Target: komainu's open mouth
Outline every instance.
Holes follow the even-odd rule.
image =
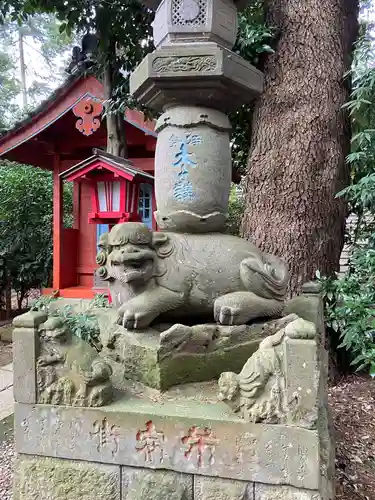
[[[146,260],[144,261],[128,261],[124,262],[121,266],[115,266],[115,270],[118,279],[124,283],[135,282],[146,282],[152,277],[153,273],[153,260]]]
[[[136,282],[147,282],[153,275],[155,253],[149,249],[136,249],[132,248],[130,251],[116,250],[111,253],[109,257],[109,261],[111,265],[110,273],[115,279],[119,279],[122,283],[126,284],[133,281]]]

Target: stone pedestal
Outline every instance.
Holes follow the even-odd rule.
[[[295,500],[329,500],[329,496],[321,495],[323,480],[322,471],[327,470],[318,429],[308,429],[292,426],[246,423],[234,415],[225,404],[216,402],[214,383],[180,387],[162,394],[146,390],[141,394],[133,387],[134,392],[111,406],[99,409],[17,404],[15,412],[16,445],[19,455],[14,500],[46,499],[51,500],[69,500],[77,497],[89,500],[101,493],[110,500],[145,500],[171,498],[178,500],[210,500],[215,497],[225,500],[261,500],[277,498]],[[91,478],[82,490],[82,478]],[[119,485],[120,469],[123,483]],[[168,491],[175,496],[165,496]]]
[[[153,329],[130,331],[120,326],[115,327],[111,332],[106,331],[105,324],[110,322],[111,313],[104,314],[98,317],[102,332],[101,342],[105,348],[101,353],[111,365],[115,375],[116,387],[121,388],[126,378],[163,391],[180,384],[207,381],[218,378],[224,369],[239,372],[247,360],[258,348],[261,341],[266,337],[275,333],[298,317],[293,314],[281,319],[255,323],[251,325],[227,326],[212,324],[195,325],[191,327],[182,324],[168,325],[159,325]]]
[[[138,101],[163,113],[158,120],[156,128],[158,135],[155,160],[155,191],[158,210],[155,215],[159,227],[164,230],[180,232],[202,232],[221,231],[225,228],[232,171],[230,144],[230,124],[225,114],[253,100],[262,90],[263,75],[243,59],[229,50],[234,43],[236,35],[236,8],[232,2],[220,0],[163,0],[156,14],[154,30],[158,49],[147,56],[130,77],[130,91]],[[179,12],[188,2],[192,3],[189,16],[196,7],[198,17],[203,22],[181,21]],[[188,38],[191,43],[181,44]]]
[[[240,412],[236,413],[224,402],[217,401],[217,381],[179,385],[162,392],[132,380],[123,380],[121,390],[114,393],[115,401],[110,405],[99,407],[35,404],[32,400],[24,402],[22,394],[16,395],[15,424],[16,449],[18,453],[14,495],[14,500],[70,500],[81,498],[89,500],[99,495],[112,500],[211,500],[215,498],[223,500],[333,500],[333,449],[329,434],[330,423],[326,405],[326,355],[323,347],[324,333],[321,311],[322,301],[315,295],[307,295],[289,302],[287,307],[294,321],[285,321],[277,332],[268,331],[258,350],[250,359],[264,359],[257,354],[273,350],[279,356],[284,400],[282,412],[272,423],[267,421],[251,422]],[[180,336],[172,335],[170,339],[182,341],[188,353],[189,328],[181,326]],[[293,313],[303,304],[306,317],[316,323],[301,323]],[[15,377],[22,373],[23,367],[15,345]],[[38,343],[37,331],[33,338],[23,338],[23,349]],[[32,312],[23,323],[32,326],[46,318],[32,316]],[[36,378],[31,372],[26,375],[25,385]],[[270,366],[266,356],[263,368],[266,372]],[[189,346],[200,346],[196,336]],[[171,352],[172,346],[166,343],[164,353]],[[17,321],[19,330],[23,324],[21,316]],[[30,353],[30,357],[37,356],[38,348]],[[138,364],[135,356],[132,364]]]
[[[262,90],[263,75],[240,57],[222,46],[214,43],[184,45],[170,44],[149,54],[131,75],[130,88],[134,97],[147,106],[164,112],[157,121],[156,129],[158,135],[155,159],[155,189],[157,205],[156,219],[160,229],[180,232],[200,232],[223,231],[226,222],[232,171],[230,144],[230,123],[225,113],[235,110],[243,104],[252,101]]]
[[[160,232],[152,232],[141,223],[117,224],[102,240],[100,262],[103,279],[109,280],[114,311],[96,311],[100,322],[102,352],[94,352],[81,340],[74,341],[55,320],[38,325],[47,318],[31,314],[18,318],[15,336],[15,433],[18,458],[14,500],[91,500],[98,497],[115,500],[333,500],[333,447],[330,439],[327,403],[327,358],[324,348],[324,328],[321,297],[315,287],[305,287],[304,295],[289,302],[284,309],[288,278],[287,266],[277,257],[262,253],[253,243],[223,233],[231,181],[230,123],[225,114],[254,99],[262,91],[263,75],[231,50],[237,34],[236,3],[229,0],[147,0],[157,8],[154,26],[155,51],[146,57],[130,78],[130,90],[136,99],[162,113],[157,122],[158,137],[155,160],[156,216]],[[279,319],[249,324],[263,317]],[[184,324],[161,325],[167,321],[188,322]],[[20,384],[21,377],[30,394],[26,395]]]
[[[210,477],[166,471],[153,471],[149,469],[102,465],[85,462],[77,462],[51,458],[32,457],[20,455],[16,464],[16,490],[14,494],[14,500],[50,500],[56,498],[67,500],[75,500],[79,498],[83,500],[91,500],[98,496],[107,500],[253,500],[321,500],[319,493],[305,489],[299,489],[288,486],[270,486],[266,484]],[[61,477],[65,479],[65,487],[61,483]]]

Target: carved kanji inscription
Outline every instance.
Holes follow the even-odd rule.
[[[210,428],[206,427],[202,428],[193,425],[189,430],[186,436],[182,437],[182,442],[185,446],[185,450],[184,454],[185,458],[190,459],[195,456],[198,468],[206,465],[204,461],[206,456],[208,465],[213,465],[216,446],[220,443]]]
[[[118,451],[119,447],[119,428],[115,425],[110,425],[105,417],[102,421],[95,421],[93,425],[93,432],[90,433],[90,437],[96,440],[97,446],[97,451],[99,452],[103,449],[110,448],[111,450],[112,456],[115,456]]]
[[[136,437],[137,444],[136,445],[136,450],[139,452],[143,452],[144,456],[145,462],[152,463],[157,459],[162,463],[164,451],[163,452],[164,434],[162,431],[157,431],[155,426],[151,420],[145,423],[145,429],[138,431]]]

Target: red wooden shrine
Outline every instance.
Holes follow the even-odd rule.
[[[94,274],[96,267],[95,259],[98,237],[119,221],[141,220],[150,227],[156,228],[152,213],[156,210],[153,186],[154,158],[156,139],[153,122],[147,121],[142,113],[136,110],[127,110],[124,116],[125,134],[129,159],[124,160],[105,153],[107,137],[105,119],[102,119],[104,90],[102,84],[93,76],[72,76],[46,101],[29,116],[0,139],[0,158],[47,169],[53,171],[53,288],[44,290],[46,294],[57,290],[60,296],[70,298],[90,298],[94,296]],[[73,227],[63,227],[63,182],[73,182],[73,206],[74,218]]]

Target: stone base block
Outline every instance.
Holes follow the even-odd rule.
[[[246,102],[251,102],[263,89],[263,74],[243,59],[234,53],[215,44],[203,43],[201,45],[175,46],[156,50],[151,54],[147,55],[130,77],[130,91],[138,101],[154,109],[161,111],[166,105],[175,103],[199,106],[204,106],[229,112],[239,107]]]
[[[152,471],[148,469],[138,469],[127,467],[122,467],[122,500],[193,500],[193,476],[191,475],[165,471]]]
[[[256,484],[254,490],[254,500],[330,500],[332,499],[325,498],[323,499],[318,491],[315,491],[299,489],[286,486],[272,486],[261,484]]]
[[[19,455],[16,462],[13,500],[92,500],[97,498],[108,500],[331,500],[322,497],[318,491],[294,488],[289,486],[263,484],[216,477],[206,477],[198,475],[186,474],[163,470],[152,470],[143,468],[123,467],[76,461],[44,457]]]
[[[143,387],[142,392],[127,390],[124,398],[106,407],[92,408],[17,404],[15,411],[15,426],[16,448],[19,453],[95,462],[116,465],[164,470],[210,477],[269,484],[282,484],[306,489],[319,490],[322,479],[319,431],[285,425],[248,423],[237,417],[225,403],[216,403],[216,383],[207,383],[179,387],[162,394]]]
[[[241,481],[230,480],[219,478],[210,478],[198,476],[195,476],[194,481],[194,500],[254,500],[254,484]]]
[[[143,331],[131,331],[119,326],[109,333],[104,326],[108,324],[107,316],[103,313],[98,319],[101,328],[101,332],[105,332],[101,339],[102,344],[108,347],[101,353],[112,366],[116,375],[114,382],[121,390],[123,379],[129,379],[143,383],[149,387],[164,390],[179,384],[208,381],[219,377],[224,367],[228,371],[239,373],[248,359],[258,348],[261,341],[266,337],[274,334],[296,318],[294,315],[271,321],[255,323],[250,325],[228,326],[213,324],[196,325],[192,327],[180,324],[172,325],[158,325],[158,329],[150,329]]]
[[[13,500],[92,500],[96,498],[106,500],[121,500],[121,494],[120,467],[95,463],[79,462],[68,460],[60,460],[48,457],[35,457],[20,455],[17,460],[14,482]]]

